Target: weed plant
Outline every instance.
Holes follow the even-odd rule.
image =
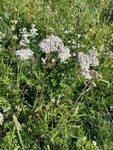
[[[4,150],[113,150],[113,1],[111,0],[27,0],[1,0],[0,5],[0,72],[0,149]],[[94,61],[99,61],[98,65],[92,65],[90,54],[91,51],[99,53],[97,57],[94,57]],[[61,41],[62,48],[54,42],[54,40]],[[47,45],[50,52],[46,53]],[[47,42],[45,47],[45,43],[40,44],[42,41]],[[82,58],[78,59],[79,53]],[[51,46],[58,47],[55,49]],[[47,40],[49,37],[51,40]],[[52,43],[52,38],[54,39]]]

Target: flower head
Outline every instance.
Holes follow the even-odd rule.
[[[84,52],[79,52],[78,55],[78,61],[80,62],[80,66],[82,70],[83,71],[87,71],[85,72],[89,71],[90,66],[91,62],[89,58],[89,55],[82,53]]]
[[[59,54],[58,57],[60,58],[61,62],[62,62],[66,61],[70,56],[71,58],[71,55],[69,49],[66,47],[65,46]]]
[[[88,54],[89,54],[89,56],[91,63],[90,65],[93,66],[98,66],[99,64],[99,62],[97,58],[96,58],[98,55],[97,51],[93,50],[90,50]]]
[[[65,47],[61,39],[57,36],[52,35],[50,36],[49,36],[41,42],[40,42],[39,46],[41,51],[47,54],[53,52],[57,52],[58,53],[58,57],[61,61],[62,62],[66,61],[71,55],[69,50],[68,47]]]
[[[78,55],[78,60],[80,64],[80,67],[82,72],[81,73],[85,78],[91,80],[89,79],[95,78],[97,78],[98,75],[99,77],[98,72],[97,72],[92,71],[91,73],[90,68],[92,66],[98,66],[99,64],[99,62],[97,58],[98,54],[95,50],[90,50],[88,54],[84,54],[83,52],[79,52]],[[95,72],[96,77],[94,75]]]
[[[26,60],[32,57],[33,56],[33,52],[29,49],[20,49],[22,50],[17,50],[15,53],[15,55],[20,57],[21,60]]]
[[[64,45],[61,39],[57,36],[52,35],[48,37],[42,41],[39,45],[40,48],[42,52],[47,53],[47,54],[55,51],[61,51],[61,50],[64,46]]]

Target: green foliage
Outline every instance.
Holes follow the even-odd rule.
[[[31,0],[33,1],[27,0],[1,0],[0,13],[0,31],[6,36],[1,40],[0,38],[0,61],[0,111],[3,115],[4,121],[2,125],[0,123],[0,150],[30,150],[102,150],[113,150],[113,66],[113,58],[106,57],[105,53],[113,51],[113,34],[113,4],[112,0],[61,0],[62,1],[54,0]],[[79,64],[77,57],[77,53],[81,51],[85,53],[94,48],[100,53],[98,57],[100,65],[94,69],[100,73],[103,78],[89,81],[82,76]],[[39,43],[49,35],[56,35],[61,38],[65,46],[69,47],[71,53],[71,57],[65,63],[61,63],[57,57],[57,53],[47,55],[40,50]],[[18,59],[15,55],[16,50],[21,49],[20,42],[22,35],[19,30],[25,27],[29,33],[30,31],[32,23],[36,25],[38,35],[35,38],[29,37],[30,43],[25,47],[33,50],[35,60],[31,59],[24,61]],[[42,59],[47,61],[43,63]]]

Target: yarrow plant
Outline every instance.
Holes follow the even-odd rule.
[[[96,51],[92,50],[90,50],[88,54],[84,54],[83,52],[79,52],[78,55],[78,60],[80,63],[80,67],[82,71],[81,73],[85,78],[90,80],[91,79],[93,78],[90,72],[90,67],[93,66],[94,66],[94,67],[99,65],[99,62],[97,58],[98,54]]]
[[[17,56],[22,60],[27,60],[32,57],[33,57],[33,53],[32,50],[28,49],[20,49],[22,50],[17,50],[15,53],[16,57]]]
[[[41,51],[47,54],[51,53],[52,52],[58,52],[58,57],[62,62],[68,59],[71,55],[69,49],[66,47],[64,45],[61,39],[57,36],[52,35],[50,36],[49,36],[45,39],[41,41],[43,42],[40,42],[39,46]]]
[[[20,29],[20,32],[22,37],[20,41],[20,46],[27,46],[30,42],[29,36],[30,37],[34,38],[38,35],[37,30],[35,27],[35,24],[33,24],[31,25],[32,29],[31,27],[30,32],[27,31],[27,28],[24,28]]]

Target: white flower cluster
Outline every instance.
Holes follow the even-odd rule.
[[[2,113],[0,113],[0,125],[2,125],[4,121],[4,118]]]
[[[1,32],[0,33],[0,41],[1,43],[4,38],[5,38],[5,34]]]
[[[20,32],[22,36],[22,38],[20,42],[20,46],[27,46],[30,42],[29,37],[32,37],[33,38],[38,35],[37,30],[38,29],[36,29],[34,24],[32,24],[32,28],[31,28],[29,33],[26,28],[21,29]]]
[[[38,35],[37,30],[35,27],[35,24],[32,24],[31,26],[32,28],[30,30],[30,34],[33,38],[34,37]]]
[[[99,64],[99,62],[97,58],[96,58],[98,55],[97,51],[93,50],[90,50],[88,54],[89,55],[90,63],[91,61],[90,66],[98,66]]]
[[[69,51],[68,47],[63,47],[62,51],[58,54],[58,56],[61,61],[62,62],[66,61],[69,57],[71,57],[70,51]]]
[[[99,62],[97,58],[98,54],[96,51],[92,50],[90,50],[88,54],[84,54],[83,52],[79,52],[78,55],[78,60],[80,63],[80,67],[82,71],[81,73],[85,78],[90,80],[90,79],[94,78],[93,77],[90,72],[90,67],[93,66],[98,66],[99,64]]]
[[[58,56],[61,60],[61,61],[65,61],[67,59],[71,56],[69,49],[66,47],[64,45],[61,39],[57,36],[52,35],[50,36],[49,36],[41,42],[40,42],[39,46],[42,52],[46,53],[47,54],[52,52],[56,52],[55,51],[59,53]]]
[[[50,36],[49,36],[41,42],[40,42],[39,46],[42,51],[42,52],[47,53],[53,52],[56,51],[61,51],[61,50],[64,46],[62,40],[57,36],[52,35]]]
[[[16,56],[20,57],[21,60],[26,60],[32,57],[33,56],[33,52],[29,49],[20,49],[22,50],[17,50],[15,53]]]

